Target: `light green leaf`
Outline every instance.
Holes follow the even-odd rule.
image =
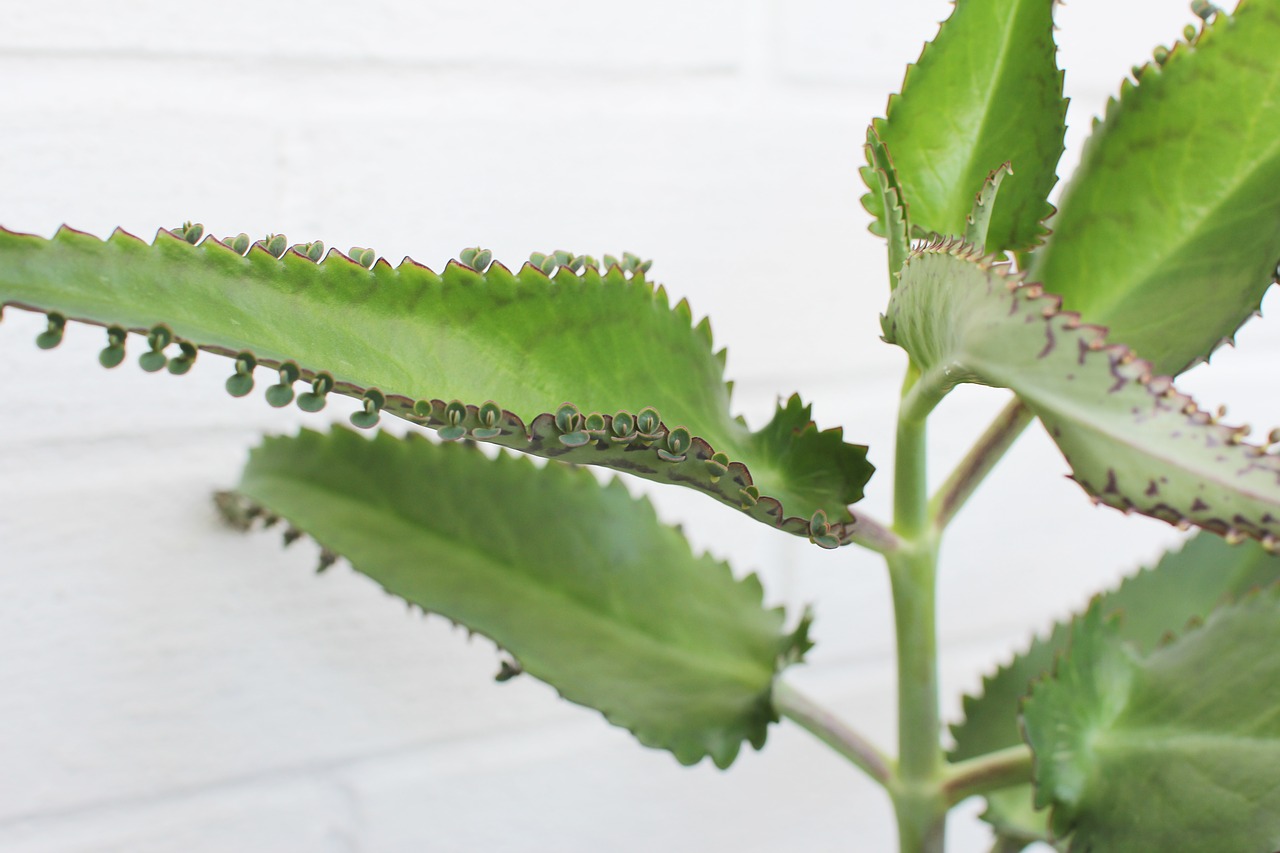
[[[1280,580],[1280,559],[1252,541],[1231,547],[1217,536],[1197,535],[1179,550],[1166,553],[1157,565],[1126,579],[1118,588],[1100,596],[1097,605],[1104,617],[1117,616],[1117,636],[1143,655],[1151,652],[1160,642],[1191,623],[1204,620],[1215,607]],[[1070,628],[1068,622],[1056,623],[1047,637],[1035,639],[1027,650],[984,680],[980,695],[964,697],[964,721],[951,729],[956,744],[950,759],[957,761],[976,757],[1023,743],[1018,721],[1019,706],[1034,682],[1051,672],[1054,660],[1066,649]],[[987,794],[988,807],[983,816],[1000,833],[1027,841],[1048,839],[1047,813],[1034,811],[1029,779],[1028,784]]]
[[[1012,174],[1010,163],[1004,163],[988,175],[980,191],[976,194],[971,213],[967,216],[964,241],[982,250],[986,245],[990,222],[999,189],[1005,178]]]
[[[1056,836],[1072,833],[1070,850],[1115,853],[1217,851],[1270,853],[1280,847],[1280,708],[1280,592],[1275,587],[1213,612],[1202,626],[1144,656],[1123,643],[1118,627],[1096,605],[1073,626],[1069,650],[1051,679],[1035,685],[1023,708],[1024,726],[1034,753],[1037,805],[1053,807],[1052,825]]]
[[[872,125],[867,131],[866,153],[870,165],[863,168],[863,175],[870,185],[878,187],[881,210],[877,215],[888,244],[888,255],[890,290],[896,287],[898,274],[909,252],[910,230],[907,208],[903,200],[898,178],[890,153]]]
[[[994,211],[987,244],[990,251],[1023,250],[1037,244],[1045,231],[1040,223],[1052,210],[1046,199],[1056,180],[1055,169],[1063,148],[1066,106],[1053,36],[1052,0],[959,0],[935,40],[925,47],[917,63],[908,67],[900,95],[890,97],[885,119],[875,121],[875,128],[893,155],[902,191],[902,201],[910,206],[911,224],[924,232],[963,234],[973,200],[990,172],[1008,161],[1015,173],[1007,180]],[[866,181],[872,191],[863,204],[877,218],[876,233],[884,233],[878,182]]]
[[[942,392],[962,381],[1011,388],[1041,420],[1064,454],[1076,480],[1102,503],[1181,525],[1197,525],[1234,539],[1250,536],[1274,547],[1280,537],[1280,457],[1243,440],[1245,429],[1227,427],[1175,390],[1170,379],[1153,375],[1152,367],[1121,344],[1108,344],[1101,328],[1082,324],[1077,314],[1059,310],[1060,301],[959,241],[948,241],[921,246],[905,264],[883,324],[887,339],[905,348],[923,375],[919,385]]]
[[[1080,165],[1062,196],[1048,245],[1036,253],[1030,274],[1088,321],[1108,326],[1113,340],[1123,341],[1155,366],[1155,372],[1174,375],[1205,357],[1249,318],[1274,278],[1280,248],[1280,70],[1274,51],[1280,38],[1280,1],[1244,0],[1233,15],[1220,14],[1191,44],[1177,43],[1162,64],[1152,63],[1142,69],[1137,86],[1127,80],[1086,146]]]
[[[325,435],[305,431],[295,438],[271,438],[252,453],[238,489],[241,496],[307,534],[394,594],[489,637],[512,654],[524,671],[551,684],[568,700],[600,710],[609,721],[630,730],[643,744],[671,751],[682,763],[693,764],[708,755],[721,768],[733,762],[743,740],[760,749],[775,715],[770,698],[774,675],[808,648],[805,623],[792,635],[783,634],[783,612],[761,607],[762,590],[755,576],[736,582],[727,565],[708,556],[695,557],[678,531],[658,523],[649,502],[632,498],[617,480],[602,488],[588,472],[557,465],[538,470],[527,460],[503,456],[494,461],[466,445],[436,445],[413,434],[402,441],[381,432],[371,441],[344,429]]]
[[[125,330],[149,336],[151,350],[142,356],[143,368],[184,372],[198,348],[237,359],[227,390],[239,397],[252,391],[254,365],[280,370],[280,381],[266,393],[272,406],[296,401],[309,412],[323,406],[328,390],[363,400],[353,422],[369,428],[384,411],[439,430],[448,439],[467,437],[565,461],[606,466],[658,481],[692,487],[791,533],[812,537],[811,522],[821,512],[831,523],[822,543],[846,542],[854,527],[846,505],[857,502],[872,471],[864,447],[844,443],[840,429],[819,432],[797,397],[780,406],[772,423],[755,434],[729,412],[729,387],[723,380],[724,351],[713,352],[709,322],[694,325],[687,303],[669,307],[666,293],[643,278],[648,263],[628,254],[601,273],[588,259],[561,253],[539,258],[552,277],[529,263],[513,274],[478,248],[463,253],[481,272],[451,261],[440,275],[407,259],[396,269],[361,248],[359,263],[332,251],[321,263],[321,245],[298,246],[278,258],[268,250],[285,246],[283,238],[251,245],[243,234],[235,247],[201,236],[195,225],[178,233],[160,231],[153,246],[117,230],[107,242],[64,228],[51,240],[0,230],[0,303],[49,313],[51,329],[39,345],[55,346],[67,319],[110,327],[107,361],[120,362]]]

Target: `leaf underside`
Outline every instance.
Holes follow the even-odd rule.
[[[1118,637],[1141,654],[1149,653],[1172,634],[1206,618],[1215,607],[1280,581],[1280,558],[1249,541],[1232,547],[1216,536],[1198,534],[1177,551],[1166,552],[1157,565],[1125,579],[1121,586],[1098,597],[1098,605],[1104,617],[1117,616]],[[950,756],[953,761],[969,759],[1023,743],[1018,721],[1019,706],[1034,682],[1051,672],[1055,660],[1067,647],[1070,622],[1058,622],[1046,637],[1034,639],[1029,648],[983,681],[981,694],[964,697],[964,721],[952,727],[955,746]],[[983,816],[1001,835],[1024,841],[1049,840],[1046,812],[1034,812],[1030,780],[1027,784],[986,794],[988,807]]]
[[[1151,366],[1122,344],[1108,344],[1103,328],[1082,323],[1078,314],[1060,310],[1060,300],[959,241],[949,239],[920,246],[905,265],[885,318],[886,339],[903,347],[925,375],[922,381],[944,389],[965,381],[1012,389],[1040,419],[1068,461],[1075,480],[1100,502],[1183,526],[1196,525],[1232,539],[1254,537],[1270,548],[1280,543],[1280,457],[1242,439],[1248,429],[1225,426],[1174,389],[1171,378],[1154,375]]]
[[[990,225],[987,246],[991,252],[1024,250],[1038,244],[1045,231],[1041,223],[1053,210],[1046,199],[1056,180],[1056,166],[1062,152],[1067,101],[1062,95],[1063,75],[1057,67],[1052,18],[1053,3],[1048,0],[962,0],[906,73],[901,94],[890,97],[885,117],[873,125],[895,159],[903,202],[910,206],[911,224],[925,233],[962,234],[974,199],[990,172],[1008,161],[1014,173],[1003,186]],[[862,203],[877,218],[872,230],[884,234],[880,186],[868,169],[863,176],[871,192]]]
[[[790,533],[811,537],[814,518],[832,523],[822,544],[847,541],[856,527],[847,507],[858,500],[872,471],[864,447],[843,442],[841,429],[818,431],[797,396],[780,405],[771,424],[754,433],[729,412],[730,386],[723,381],[724,352],[713,352],[709,323],[694,325],[687,302],[669,308],[666,291],[647,282],[640,270],[559,267],[551,277],[529,263],[514,273],[495,263],[483,273],[451,261],[440,275],[407,259],[395,268],[369,253],[362,264],[334,251],[318,264],[293,247],[278,257],[257,242],[242,253],[211,237],[196,245],[161,229],[153,246],[118,230],[106,242],[63,227],[51,240],[0,230],[0,303],[51,314],[51,323],[69,320],[107,326],[110,345],[126,331],[168,340],[194,357],[195,348],[237,358],[236,394],[249,392],[254,364],[283,371],[272,405],[288,404],[295,379],[315,406],[328,390],[364,401],[357,425],[372,426],[380,410],[438,430],[448,439],[466,437],[569,462],[606,466],[652,480],[692,487]]]
[[[1280,39],[1280,0],[1244,0],[1233,15],[1220,14],[1189,43],[1177,42],[1162,63],[1153,62],[1140,70],[1138,85],[1126,80],[1085,147],[1080,164],[1062,195],[1048,244],[1035,255],[1030,274],[1089,322],[1103,324],[1163,374],[1174,375],[1205,358],[1256,311],[1280,261],[1280,86],[1275,46]]]
[[[1203,625],[1143,656],[1123,643],[1117,626],[1094,607],[1073,626],[1069,649],[1052,678],[1036,685],[1023,707],[1024,727],[1033,751],[1037,804],[1052,807],[1052,828],[1059,837],[1071,833],[1070,850],[1127,853],[1156,850],[1178,853],[1211,850],[1270,853],[1280,847],[1280,678],[1280,590],[1274,587],[1211,613]]]
[[[792,635],[783,634],[783,611],[762,608],[762,588],[754,575],[738,582],[724,563],[694,554],[678,531],[658,523],[649,502],[632,498],[617,480],[601,487],[588,472],[558,465],[539,470],[528,460],[503,455],[494,461],[466,444],[435,444],[416,434],[401,440],[379,432],[373,439],[339,428],[328,435],[305,431],[295,438],[272,437],[252,452],[237,492],[267,515],[281,517],[397,596],[489,637],[515,657],[520,669],[554,686],[565,699],[600,710],[609,721],[632,731],[643,744],[671,751],[682,763],[692,764],[709,755],[719,767],[730,765],[745,740],[760,749],[774,715],[770,688],[779,668],[798,659],[808,647],[806,622]]]

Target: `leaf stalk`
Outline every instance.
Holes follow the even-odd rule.
[[[943,785],[949,807],[969,797],[1029,782],[1032,777],[1032,752],[1024,743],[957,763],[948,768]]]
[[[894,762],[867,739],[840,720],[828,710],[820,706],[785,682],[777,680],[773,687],[772,701],[775,709],[781,716],[791,720],[848,759],[871,778],[883,787],[888,787],[894,775]]]
[[[853,511],[854,519],[854,525],[849,535],[849,541],[882,555],[887,555],[896,551],[902,547],[902,540],[894,531],[866,514],[859,510]]]
[[[954,470],[930,502],[929,509],[933,529],[940,534],[985,478],[1013,444],[1033,418],[1031,411],[1016,397],[1000,413]]]

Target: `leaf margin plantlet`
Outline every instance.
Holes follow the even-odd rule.
[[[744,742],[759,746],[769,722],[789,718],[867,774],[892,800],[902,853],[943,853],[948,809],[966,797],[1015,795],[1036,776],[1060,810],[1060,833],[1108,820],[1107,803],[1080,804],[1071,794],[1107,767],[1077,749],[1054,781],[1059,751],[1035,721],[1103,707],[1144,665],[1189,639],[1146,654],[1122,644],[1092,609],[1075,652],[1094,644],[1113,685],[1066,659],[1058,674],[1076,689],[1042,681],[1030,703],[1029,741],[944,753],[939,702],[938,571],[942,536],[966,500],[1033,417],[1042,419],[1084,488],[1099,502],[1209,531],[1221,549],[1252,535],[1268,550],[1280,544],[1280,430],[1260,445],[1175,390],[1170,376],[1233,335],[1275,276],[1271,197],[1242,211],[1243,231],[1226,215],[1240,186],[1211,187],[1191,204],[1210,211],[1217,244],[1191,264],[1232,266],[1223,311],[1201,317],[1178,288],[1137,293],[1143,327],[1112,302],[1084,305],[1061,269],[1093,254],[1073,246],[1074,226],[1126,208],[1079,202],[1134,187],[1098,164],[1140,146],[1124,135],[1156,100],[1174,111],[1230,105],[1241,122],[1276,93],[1252,101],[1226,89],[1252,75],[1280,83],[1274,68],[1230,68],[1235,59],[1268,59],[1280,31],[1280,0],[1244,0],[1232,16],[1200,1],[1192,8],[1205,24],[1137,70],[1096,130],[1058,214],[1048,220],[1066,107],[1054,52],[1052,0],[961,0],[865,138],[867,205],[887,243],[890,297],[881,328],[909,356],[896,423],[892,525],[850,510],[871,473],[865,449],[816,426],[798,395],[779,403],[773,422],[754,432],[730,413],[724,351],[713,350],[709,323],[647,281],[651,262],[633,253],[595,258],[566,251],[535,252],[514,272],[480,244],[466,248],[437,274],[406,259],[397,268],[363,245],[337,253],[318,241],[292,244],[280,233],[212,239],[197,222],[158,233],[153,246],[119,231],[103,242],[65,228],[48,241],[0,230],[0,303],[44,314],[38,347],[53,348],[83,321],[103,327],[102,367],[119,367],[134,333],[147,341],[138,363],[148,373],[186,374],[200,349],[230,358],[229,394],[248,397],[265,375],[268,406],[319,413],[333,394],[353,398],[352,425],[376,432],[392,414],[441,440],[333,433],[357,463],[367,449],[413,447],[437,458],[469,459],[476,467],[465,477],[420,476],[406,486],[387,462],[340,474],[341,454],[320,455],[335,478],[299,503],[330,503],[323,526],[282,505],[223,495],[220,506],[237,523],[286,521],[285,544],[310,531],[320,539],[320,572],[373,543],[386,564],[420,581],[441,567],[428,556],[402,560],[400,535],[381,535],[385,505],[465,504],[472,545],[541,535],[593,541],[597,554],[580,576],[607,591],[592,608],[678,602],[647,621],[676,633],[720,615],[722,592],[679,594],[712,574],[761,605],[758,581],[733,581],[725,565],[660,559],[676,575],[659,594],[626,589],[602,554],[652,535],[632,528],[599,537],[595,505],[574,511],[554,484],[529,517],[483,489],[511,471],[637,504],[616,483],[602,488],[574,465],[591,464],[692,488],[825,549],[861,544],[886,560],[895,621],[898,704],[898,756],[889,755],[779,676],[808,649],[808,617],[754,662],[747,697],[688,741],[681,723],[637,724],[619,704],[594,701],[523,646],[500,662],[498,681],[527,671],[685,761],[731,762]],[[931,497],[927,431],[935,407],[957,384],[1009,386],[1017,396]],[[474,628],[477,620],[452,608],[491,607],[488,634],[531,620],[535,645],[562,627],[553,607],[473,588],[448,608]],[[1172,156],[1208,175],[1253,141],[1157,132],[1158,157],[1119,164],[1119,175]],[[1248,198],[1263,197],[1280,162],[1279,146],[1258,173],[1237,175]],[[562,664],[597,646],[579,630],[552,643]],[[270,324],[306,305],[307,332],[293,339]],[[1235,609],[1278,599],[1273,589],[1213,612],[1187,639]],[[1111,267],[1085,277],[1112,296],[1125,291]],[[244,478],[246,492],[262,484],[260,452]],[[269,447],[302,447],[322,440],[305,433]],[[551,460],[544,473],[502,448]],[[202,286],[189,287],[193,258],[206,265]],[[543,563],[574,575],[574,562],[554,554]],[[996,841],[1006,851],[1028,840],[1007,830]],[[650,692],[632,700],[665,721]],[[1122,852],[1146,841],[1123,825]],[[1255,690],[1247,699],[1273,714],[1268,694]],[[463,586],[481,587],[482,571],[462,571]],[[1229,649],[1238,658],[1260,657],[1242,641]],[[677,531],[651,534],[687,551]],[[1139,803],[1133,815],[1160,814],[1160,803]],[[475,450],[476,443],[498,445],[496,462]],[[1166,256],[1141,268],[1157,280]],[[429,302],[435,322],[422,323],[419,309]],[[1169,216],[1182,217],[1188,205],[1167,204]],[[1134,234],[1133,255],[1150,246]],[[1270,785],[1271,766],[1254,774]]]

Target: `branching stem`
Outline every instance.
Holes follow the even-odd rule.
[[[881,786],[887,786],[893,775],[893,762],[867,739],[785,682],[776,681],[773,688],[773,705],[780,715],[793,721],[844,756]]]
[[[929,524],[926,455],[926,419],[946,390],[930,376],[922,378],[913,365],[907,372],[899,415],[895,453],[894,530],[904,540],[900,549],[887,555],[894,604],[897,651],[899,770],[891,788],[898,824],[901,853],[942,853],[945,846],[945,819],[948,806],[942,791],[944,760],[940,742],[940,723],[938,695],[936,593],[937,537]]]
[[[969,797],[1012,786],[1030,782],[1032,777],[1032,754],[1028,746],[1020,744],[1009,748],[957,763],[948,768],[943,786],[949,805],[953,805]]]
[[[929,510],[934,530],[940,533],[964,504],[995,465],[1013,444],[1033,418],[1028,408],[1015,397],[997,417],[949,477],[930,502]]]
[[[853,510],[854,525],[849,537],[849,541],[882,555],[887,555],[896,551],[902,547],[902,542],[899,536],[891,529],[859,510]]]

